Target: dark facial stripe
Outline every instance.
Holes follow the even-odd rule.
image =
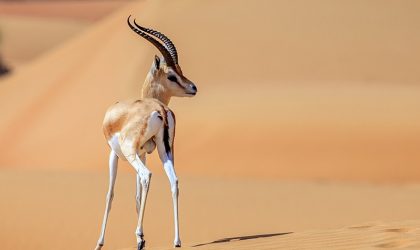
[[[183,87],[178,81],[176,83],[183,89],[185,89],[184,85]]]
[[[183,89],[186,88],[179,83],[181,82],[179,82],[177,77],[173,75],[172,75],[168,77],[169,80],[173,82],[174,82]]]

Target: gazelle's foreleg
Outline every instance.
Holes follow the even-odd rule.
[[[178,179],[176,175],[172,159],[168,158],[170,157],[166,157],[161,160],[164,162],[164,168],[170,182],[172,195],[173,202],[174,222],[175,227],[174,232],[175,236],[174,237],[174,246],[177,247],[181,247],[181,241],[179,235],[179,227],[178,206],[178,198],[179,192],[178,183]]]
[[[164,166],[165,171],[168,177],[170,182],[173,202],[174,222],[175,227],[174,234],[175,232],[174,241],[174,247],[181,247],[181,241],[179,235],[179,228],[178,205],[178,197],[179,193],[178,184],[178,179],[176,175],[174,167],[173,146],[175,131],[175,119],[173,113],[170,111],[168,111],[167,116],[168,122],[167,126],[164,126],[160,132],[156,135],[157,147],[160,158]]]
[[[103,218],[103,222],[101,230],[101,233],[95,250],[100,250],[104,244],[104,238],[108,217],[109,213],[111,209],[112,202],[114,194],[114,189],[117,172],[118,161],[118,157],[117,156],[113,150],[111,150],[109,158],[109,188],[106,199],[106,204],[105,213]]]

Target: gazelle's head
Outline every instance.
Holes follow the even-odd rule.
[[[143,97],[153,97],[159,99],[165,103],[169,102],[170,97],[174,96],[183,97],[191,97],[197,94],[197,89],[196,85],[184,76],[178,62],[178,56],[177,51],[174,45],[168,37],[158,31],[139,26],[134,19],[133,25],[130,21],[130,15],[127,20],[129,27],[136,33],[154,45],[159,50],[163,57],[155,56],[150,70],[147,76],[143,90]]]

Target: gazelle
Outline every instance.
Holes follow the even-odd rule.
[[[174,168],[174,155],[173,148],[175,132],[175,115],[167,106],[172,96],[189,97],[196,95],[197,89],[195,85],[184,76],[178,63],[178,56],[174,44],[164,35],[157,31],[140,26],[135,22],[131,23],[129,16],[127,22],[130,28],[139,35],[151,43],[159,50],[163,57],[156,56],[145,80],[142,90],[142,96],[141,100],[118,102],[110,107],[106,112],[103,124],[103,131],[110,147],[109,166],[110,173],[109,188],[106,200],[106,207],[100,236],[95,250],[101,249],[104,244],[104,236],[113,197],[113,193],[117,170],[118,159],[127,160],[137,173],[137,184],[136,197],[138,220],[136,232],[138,250],[144,249],[145,243],[143,229],[143,217],[152,174],[146,166],[146,153],[150,154],[156,148],[170,182],[173,201],[175,232],[174,247],[181,247],[181,242],[179,236],[178,209],[178,180]]]

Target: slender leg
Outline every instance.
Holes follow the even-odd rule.
[[[105,213],[103,218],[103,222],[100,236],[96,246],[95,250],[100,250],[104,244],[104,237],[107,223],[108,217],[111,207],[114,194],[114,189],[117,172],[118,160],[118,158],[114,151],[110,151],[109,162],[109,175],[110,173],[109,180],[109,188],[106,199],[106,204]]]
[[[168,112],[168,121],[169,125],[166,129],[168,131],[162,131],[156,135],[157,147],[160,158],[164,166],[165,171],[168,177],[170,182],[173,202],[174,222],[175,226],[174,234],[175,232],[174,243],[174,247],[181,247],[181,241],[179,235],[179,229],[178,206],[178,197],[179,193],[178,184],[178,179],[175,172],[173,161],[173,144],[175,129],[175,123],[174,118],[172,112]],[[166,144],[164,140],[168,140]],[[165,138],[165,134],[167,135]]]
[[[136,155],[135,159],[131,162],[131,164],[135,169],[140,177],[141,191],[141,196],[139,214],[137,227],[136,232],[138,246],[138,250],[140,250],[144,249],[145,243],[143,231],[143,221],[146,202],[148,192],[150,184],[151,176],[152,174],[147,168],[137,155]]]
[[[177,247],[181,247],[181,241],[179,235],[179,228],[178,207],[178,196],[179,194],[178,181],[173,164],[173,161],[168,158],[164,160],[163,159],[164,164],[164,168],[167,175],[169,179],[171,187],[172,197],[173,201],[174,217],[175,230],[174,231],[175,234],[174,239],[174,246]]]
[[[140,211],[141,197],[141,178],[139,174],[136,174],[136,208],[137,214],[138,216]],[[140,158],[144,165],[146,164],[146,155],[144,154],[140,156]]]
[[[137,214],[138,216],[140,211],[141,197],[141,189],[142,191],[141,184],[141,179],[139,174],[136,174],[136,208]]]

